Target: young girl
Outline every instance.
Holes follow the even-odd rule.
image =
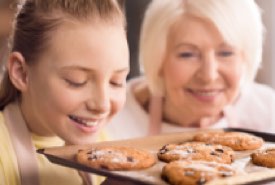
[[[71,169],[62,167],[51,163],[42,155],[36,154],[35,149],[70,144],[86,144],[103,139],[99,131],[124,104],[126,76],[129,70],[128,61],[128,50],[125,32],[125,20],[122,12],[116,0],[80,0],[76,1],[68,0],[57,1],[53,0],[26,0],[17,16],[11,46],[11,50],[7,64],[7,68],[5,72],[0,93],[0,107],[2,111],[0,115],[0,184],[18,185],[19,184],[62,185],[90,183],[84,174]],[[93,181],[99,180],[93,177]]]

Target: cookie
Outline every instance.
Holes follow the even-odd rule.
[[[251,154],[251,157],[252,161],[255,165],[262,166],[270,168],[275,168],[275,149],[266,149],[268,150],[260,151],[256,152]]]
[[[156,157],[152,154],[149,152],[135,148],[119,146],[108,146],[104,147],[97,147],[85,150],[79,150],[75,157],[76,157],[76,161],[84,165],[94,168],[101,168],[111,170],[133,170],[142,169],[150,167],[156,163]]]
[[[240,132],[205,132],[203,133],[199,133],[194,136],[194,141],[199,141],[216,144],[219,144],[230,147],[234,150],[238,151],[247,150],[254,150],[260,148],[263,144],[264,142],[262,138],[255,136],[251,134]]]
[[[158,154],[158,158],[163,161],[168,162],[174,161],[177,160],[197,160],[210,161],[229,164],[233,162],[234,151],[230,148],[225,146],[214,144],[208,144],[201,142],[184,142],[186,143],[178,144],[168,144],[164,146],[159,150]]]
[[[163,167],[162,172],[162,178],[170,183],[170,184],[175,185],[201,185],[206,183],[216,178],[220,178],[232,176],[236,173],[234,169],[229,165],[225,164],[211,162],[199,161],[175,161],[170,163],[169,163]]]

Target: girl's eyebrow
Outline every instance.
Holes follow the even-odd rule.
[[[86,72],[94,72],[97,70],[93,70],[95,69],[79,66],[74,65],[70,66],[66,66],[62,68],[65,70],[69,70],[73,69],[74,70],[78,70]],[[129,72],[129,67],[126,67],[121,69],[115,70],[115,73],[118,73]]]
[[[124,67],[126,68],[119,69],[114,72],[117,73],[129,72],[129,67]]]
[[[61,69],[66,70],[74,70],[87,71],[87,72],[90,71],[95,71],[95,70],[88,68],[75,65],[70,65],[72,66],[65,66]]]

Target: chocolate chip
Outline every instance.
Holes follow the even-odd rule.
[[[88,157],[88,160],[96,160],[97,158],[97,156],[95,155],[90,155],[92,156]]]
[[[160,154],[165,154],[168,150],[166,147],[168,146],[166,145],[162,147],[159,151]]]
[[[224,153],[224,150],[222,149],[215,149],[215,151],[222,153]]]
[[[210,155],[214,155],[218,156],[218,154],[213,151],[212,152],[211,150]]]
[[[93,153],[92,149],[91,151],[87,152],[87,154],[92,154]]]
[[[129,162],[133,162],[134,161],[132,157],[127,156],[127,161]]]

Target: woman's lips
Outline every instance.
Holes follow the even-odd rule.
[[[187,91],[194,97],[200,101],[207,102],[211,102],[215,101],[215,100],[222,92],[222,90],[220,89],[203,90],[200,90],[188,89]]]

